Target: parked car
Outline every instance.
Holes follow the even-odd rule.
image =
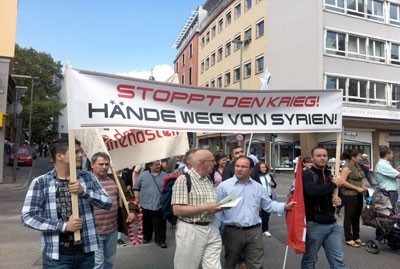
[[[33,158],[32,151],[31,147],[27,146],[19,146],[18,149],[17,160],[17,164],[19,165],[23,165],[32,166],[33,162]],[[8,163],[10,166],[14,165],[15,153],[15,148],[12,148],[10,153],[8,157]]]

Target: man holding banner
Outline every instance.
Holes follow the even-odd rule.
[[[308,269],[315,268],[318,258],[318,253],[321,247],[324,247],[327,259],[329,263],[329,267],[333,269],[345,268],[341,232],[334,215],[335,211],[335,206],[341,205],[341,198],[333,196],[334,189],[342,185],[344,180],[340,177],[332,177],[331,172],[325,169],[328,161],[328,154],[326,149],[322,147],[316,147],[312,149],[311,154],[313,165],[310,169],[304,170],[302,174],[306,217],[307,222],[306,245],[306,250],[301,263],[301,269]]]
[[[21,220],[24,225],[42,232],[41,239],[41,249],[43,253],[43,268],[94,268],[95,262],[94,253],[98,248],[97,237],[94,220],[93,207],[98,207],[107,210],[111,208],[112,204],[111,198],[93,175],[86,171],[77,170],[77,180],[70,179],[68,140],[63,139],[54,142],[50,150],[55,166],[53,170],[33,180],[27,193],[22,210]],[[80,217],[75,219],[72,215],[72,209],[71,194],[77,194]],[[81,165],[82,157],[82,151],[76,140],[75,146],[76,160],[77,166]],[[74,232],[81,230],[82,240],[75,241],[74,237]]]

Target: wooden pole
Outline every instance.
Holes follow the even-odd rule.
[[[119,193],[124,205],[127,212],[129,215],[129,208],[128,203],[125,196],[125,191],[123,190],[118,177],[115,171],[115,170],[111,164],[110,166],[111,170],[117,186],[118,188]]]
[[[337,135],[337,139],[336,144],[337,142],[336,149],[336,155],[335,172],[335,176],[339,176],[340,163],[341,149],[342,132],[338,132]],[[336,197],[338,197],[338,188],[335,188],[333,196]]]
[[[70,182],[74,182],[77,180],[76,165],[75,141],[74,129],[70,129],[68,134],[68,138],[69,146],[68,148],[69,154]],[[74,218],[79,218],[78,196],[77,194],[71,194],[72,210],[72,214]],[[74,232],[74,240],[77,241],[81,240],[81,237],[80,230],[78,230]]]

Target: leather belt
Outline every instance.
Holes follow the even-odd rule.
[[[186,221],[180,218],[178,219],[186,223],[196,225],[203,226],[207,226],[212,222],[194,222]]]
[[[228,227],[242,230],[246,230],[258,227],[262,224],[257,224],[255,225],[244,227],[232,225],[225,225],[225,227]]]

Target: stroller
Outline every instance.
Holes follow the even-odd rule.
[[[367,250],[369,253],[376,254],[379,252],[379,245],[381,241],[386,241],[389,247],[393,250],[400,250],[400,214],[396,216],[395,212],[393,212],[389,194],[386,190],[376,189],[371,197],[366,197],[366,204],[362,212],[361,216],[363,225],[364,225],[376,228],[376,239],[367,241]]]

